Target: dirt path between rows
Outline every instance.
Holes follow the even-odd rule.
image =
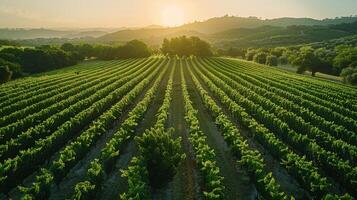
[[[187,157],[179,167],[178,171],[172,182],[169,183],[166,187],[159,191],[155,191],[153,199],[158,200],[183,200],[203,199],[200,195],[200,186],[199,182],[200,178],[194,158],[192,147],[189,142],[188,137],[188,130],[184,118],[185,114],[183,98],[182,93],[181,86],[180,65],[176,66],[173,83],[172,100],[171,105],[169,111],[169,117],[166,126],[175,128],[174,137],[182,137],[182,146],[184,151]]]
[[[74,191],[74,186],[79,182],[83,180],[86,174],[89,165],[91,161],[99,156],[101,150],[112,137],[115,132],[120,126],[121,123],[128,117],[129,111],[133,109],[137,104],[144,96],[147,90],[152,86],[155,79],[155,77],[146,87],[143,91],[135,100],[131,105],[126,108],[123,114],[114,124],[112,129],[102,136],[90,150],[83,159],[74,166],[67,175],[61,182],[58,187],[55,187],[52,189],[50,199],[52,200],[63,199],[68,198],[70,194]],[[127,158],[125,154],[123,154],[123,159]],[[130,147],[130,143],[129,141],[128,147]],[[136,151],[128,151],[131,153]],[[156,77],[159,75],[157,73]],[[131,160],[129,158],[128,162]]]
[[[123,153],[117,161],[114,169],[113,169],[111,174],[108,174],[108,179],[104,182],[103,187],[98,199],[105,200],[119,199],[119,195],[127,191],[127,180],[121,176],[121,170],[127,169],[133,156],[137,155],[137,148],[136,144],[134,140],[130,140],[122,152]],[[162,104],[165,91],[167,85],[168,79],[171,70],[170,66],[173,64],[169,64],[169,68],[165,73],[164,77],[160,84],[153,101],[150,105],[142,120],[139,123],[139,125],[135,131],[137,136],[141,135],[145,130],[151,127],[155,124],[156,120],[156,115],[159,109]]]
[[[222,110],[236,126],[240,131],[242,135],[247,141],[250,147],[259,151],[262,155],[266,165],[268,171],[271,171],[284,192],[285,191],[288,194],[293,196],[297,199],[307,199],[311,198],[306,190],[304,190],[294,178],[280,165],[279,160],[277,160],[259,143],[255,139],[251,137],[248,130],[240,125],[238,121],[232,116],[227,108],[221,104],[209,89],[200,78],[197,73],[196,68],[193,72],[200,82],[202,86],[208,93],[215,102],[219,105]]]
[[[220,132],[217,128],[207,109],[205,107],[194,85],[191,76],[186,68],[184,71],[187,82],[188,88],[189,93],[194,105],[194,108],[198,110],[198,117],[202,131],[207,135],[207,141],[208,145],[214,149],[216,154],[216,160],[219,167],[224,178],[225,192],[225,199],[229,200],[238,199],[255,199],[257,195],[256,188],[247,175],[245,171],[237,166],[237,160],[232,154],[230,150]]]

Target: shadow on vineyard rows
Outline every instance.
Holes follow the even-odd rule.
[[[93,61],[46,74],[3,84],[0,88],[5,95],[1,97],[0,120],[0,199],[154,199],[158,200],[203,199],[342,199],[352,199],[357,197],[357,134],[357,111],[351,103],[357,96],[357,89],[340,84],[318,80],[240,60],[223,58],[175,57],[153,56],[149,58],[112,61]]]

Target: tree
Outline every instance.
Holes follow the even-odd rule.
[[[278,64],[278,60],[277,56],[273,55],[270,55],[266,57],[266,65],[273,66],[277,66]]]
[[[96,54],[95,47],[89,44],[82,44],[77,46],[76,45],[76,50],[79,54],[80,56],[84,58],[88,58],[96,56]]]
[[[169,39],[164,39],[161,49],[161,52],[165,54],[171,55],[188,56],[192,55],[199,56],[211,56],[212,54],[211,48],[210,44],[205,41],[204,41],[197,37],[193,37],[179,36],[181,37],[177,37]]]
[[[22,56],[21,55],[23,51],[23,49],[19,48],[4,48],[6,49],[2,49],[1,52],[2,53],[11,54],[15,56],[16,57]]]
[[[123,49],[122,55],[118,55],[119,57],[128,58],[134,58],[147,57],[151,55],[150,51],[148,47],[145,43],[138,40],[133,40],[128,42],[121,48],[123,48],[122,51]]]
[[[164,38],[163,43],[161,49],[162,52],[166,54],[170,54],[169,55],[173,54],[170,43],[170,42],[171,41],[166,38]]]
[[[212,56],[212,53],[210,44],[204,41],[197,37],[191,37],[192,45],[193,48],[192,55],[201,56]]]
[[[6,48],[0,51],[0,66],[3,65],[7,66],[9,70],[13,72],[11,77],[16,78],[22,76],[22,71],[26,73],[37,73],[65,67],[77,64],[80,61],[87,57],[95,57],[106,60],[124,58],[132,58],[147,57],[151,55],[150,50],[146,44],[137,40],[132,40],[121,46],[102,46],[104,45],[93,46],[89,44],[74,45],[70,43],[65,43],[59,48],[55,46],[48,45],[44,45],[33,48],[26,48],[22,49],[18,48]],[[201,43],[197,46],[201,48],[202,44]]]
[[[282,47],[275,47],[277,48],[273,48],[270,50],[270,54],[275,56],[277,57],[281,57],[286,50],[286,48]]]
[[[266,63],[267,53],[263,52],[258,52],[258,53],[254,55],[253,60],[253,61],[261,64],[265,64]]]
[[[334,59],[336,55],[335,51],[327,49],[323,47],[321,48],[319,48],[314,51],[314,55],[315,55],[318,61],[316,68],[315,66],[316,70],[317,71],[328,74],[338,75],[339,73],[334,69],[333,64],[333,59]]]
[[[116,46],[100,45],[92,46],[88,47],[87,45],[82,45],[77,48],[82,49],[78,52],[82,52],[81,55],[87,57],[96,57],[99,59],[108,60],[126,58],[137,58],[146,57],[150,56],[152,52],[146,44],[140,41],[136,40],[132,40],[121,46]]]
[[[230,47],[226,49],[219,49],[218,48],[217,53],[220,57],[222,55],[234,57],[239,57],[244,58],[246,53],[246,50],[244,49],[232,47]]]
[[[245,59],[249,61],[253,61],[253,57],[254,58],[256,52],[253,50],[248,50],[246,54],[245,55]]]
[[[0,59],[0,66],[4,66],[8,67],[8,68],[12,73],[12,74],[11,78],[14,79],[12,78],[17,78],[22,76],[22,71],[21,66],[17,63],[10,62],[1,58]]]
[[[293,64],[293,63],[297,56],[299,52],[299,50],[288,49],[288,50],[283,53],[282,57],[286,57],[288,61],[288,63]]]
[[[47,71],[51,69],[55,69],[55,67],[53,61],[50,56],[46,51],[38,49],[24,49],[23,54],[21,58],[21,64],[23,68],[24,72],[35,73]]]
[[[306,47],[302,47],[299,52],[293,60],[292,63],[293,65],[297,65],[298,67],[297,73],[302,73],[307,70],[309,70],[312,72],[312,76],[315,76],[315,73],[320,70],[318,69],[321,67],[321,63],[314,53],[314,49],[312,47],[308,46]]]
[[[7,53],[2,51],[0,53],[0,59],[2,59],[9,62],[16,63],[20,63],[20,58],[11,53]]]
[[[0,66],[7,66],[12,73],[12,78],[17,78],[22,76],[22,72],[29,73],[35,73],[47,71],[60,68],[77,64],[81,60],[83,59],[76,50],[76,46],[69,44],[65,44],[60,48],[54,46],[46,45],[41,46],[34,48],[6,48],[0,51]],[[74,50],[72,51],[65,51],[61,48],[69,50]]]
[[[354,67],[348,67],[343,69],[340,75],[342,78],[343,76],[343,81],[346,83],[348,83],[352,85],[357,85],[357,65]]]
[[[357,61],[357,47],[353,48],[341,48],[340,46],[340,48],[337,55],[333,60],[333,65],[336,69],[341,71],[343,69],[350,66],[353,62]]]
[[[289,62],[287,57],[283,55],[279,57],[278,62],[279,64],[283,65],[287,65]]]
[[[75,51],[76,50],[75,46],[71,43],[65,43],[61,45],[61,49],[65,51]]]
[[[0,66],[0,83],[4,83],[10,80],[12,75],[12,73],[7,66]]]

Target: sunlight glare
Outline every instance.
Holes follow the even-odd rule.
[[[178,6],[174,5],[170,5],[165,7],[162,9],[162,22],[165,26],[169,26],[170,27],[182,25],[184,22],[184,14],[182,10]]]

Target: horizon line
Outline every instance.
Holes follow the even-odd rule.
[[[4,27],[0,25],[0,29],[30,29],[28,30],[35,29],[50,29],[60,31],[66,31],[65,29],[69,29],[67,31],[69,31],[72,29],[76,30],[81,29],[140,29],[152,26],[160,26],[160,28],[175,28],[190,24],[204,22],[210,20],[210,19],[227,17],[246,18],[255,18],[261,20],[270,20],[287,18],[296,19],[311,19],[320,21],[332,19],[347,18],[357,18],[357,14],[353,14],[344,16],[328,17],[323,18],[305,17],[290,16],[286,16],[271,18],[266,18],[255,16],[244,16],[225,14],[226,15],[212,17],[204,19],[199,20],[189,21],[180,25],[174,26],[167,26],[159,24],[142,25],[126,26],[107,26],[109,27],[102,26],[104,27],[96,26],[77,26],[79,27],[73,26],[44,26],[38,27],[40,26],[26,27]]]

